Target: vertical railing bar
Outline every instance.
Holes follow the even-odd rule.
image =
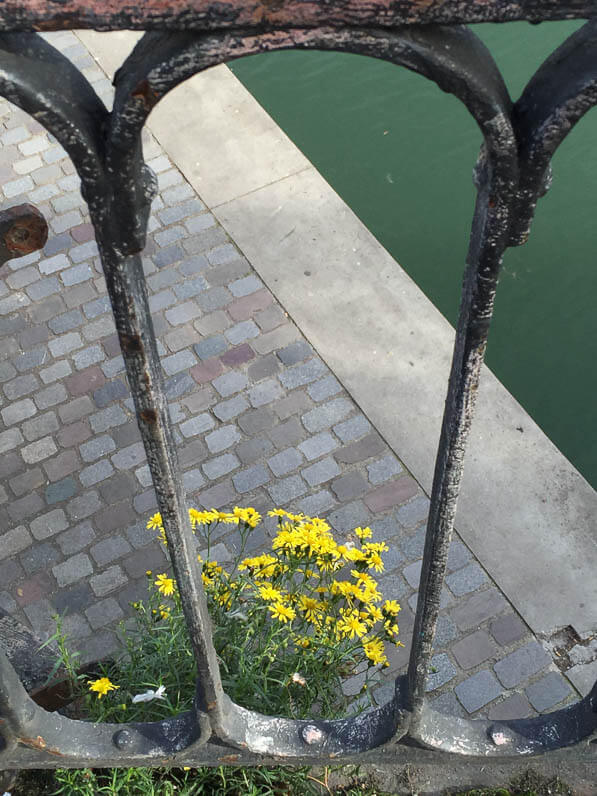
[[[500,145],[490,156],[484,147],[476,172],[478,193],[473,222],[446,401],[435,467],[408,672],[408,708],[412,713],[411,730],[415,735],[421,719],[428,673],[453,529],[467,440],[473,416],[477,390],[486,347],[501,262],[506,246],[511,208],[516,196],[517,174],[513,133],[509,124],[503,124]]]
[[[211,633],[211,627],[194,538],[191,528],[179,470],[156,341],[149,306],[141,259],[139,255],[123,255],[111,242],[99,220],[94,225],[107,285],[137,418],[164,526],[170,556],[180,594],[183,609],[193,646],[198,670],[196,701],[198,712],[209,715],[215,731],[224,725],[224,694]]]

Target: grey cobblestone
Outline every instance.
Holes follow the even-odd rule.
[[[402,467],[394,455],[388,455],[377,461],[372,463],[367,466],[368,476],[371,483],[375,485],[385,482],[402,471]]]
[[[102,408],[115,401],[127,397],[129,393],[127,388],[122,381],[118,379],[114,379],[114,380],[103,385],[93,392],[93,399],[98,408]]]
[[[55,334],[61,334],[76,328],[81,325],[84,321],[82,314],[77,308],[66,313],[57,316],[49,321],[48,325]]]
[[[187,438],[201,434],[213,428],[215,423],[212,417],[207,413],[203,413],[179,425],[179,427],[183,436]]]
[[[38,391],[34,397],[34,400],[39,409],[46,409],[61,403],[67,399],[68,395],[62,383],[56,383]]]
[[[92,415],[89,419],[91,427],[95,433],[101,433],[107,431],[108,429],[116,427],[128,422],[128,418],[126,414],[119,405],[112,405]]]
[[[553,709],[556,705],[564,700],[572,694],[569,684],[559,672],[549,672],[548,674],[525,689],[526,694],[532,706],[539,712],[544,712]]]
[[[188,299],[197,296],[207,290],[209,286],[206,280],[202,276],[198,276],[192,279],[187,279],[183,282],[174,286],[174,291],[178,299]]]
[[[73,361],[76,369],[81,370],[89,367],[99,362],[103,361],[106,357],[104,352],[100,345],[93,345],[78,352],[73,355]]]
[[[266,484],[271,480],[271,476],[263,465],[255,465],[252,467],[248,468],[233,476],[232,478],[234,485],[238,492],[242,493],[246,493]]]
[[[474,591],[487,582],[487,576],[480,566],[475,561],[467,566],[447,576],[446,581],[449,588],[455,595],[460,596]]]
[[[357,440],[367,434],[371,429],[371,425],[367,419],[362,415],[357,416],[337,425],[335,425],[333,429],[336,435],[345,443]]]
[[[507,688],[513,688],[527,678],[537,673],[550,663],[550,657],[544,649],[537,641],[533,640],[503,658],[494,665],[494,670],[502,684]]]
[[[272,378],[261,382],[250,389],[248,393],[251,405],[255,407],[259,407],[267,404],[283,396],[283,390],[278,381]]]
[[[310,486],[316,486],[330,480],[341,473],[340,469],[334,459],[328,457],[302,470],[302,475]]]
[[[201,315],[201,311],[193,301],[187,301],[165,312],[165,316],[169,323],[174,326],[180,325],[196,319]]]
[[[308,389],[308,393],[312,400],[319,402],[338,394],[342,389],[341,385],[334,376],[329,375],[310,385]]]
[[[282,449],[286,447],[296,445],[304,439],[305,433],[297,417],[291,417],[286,421],[277,425],[270,429],[269,435],[273,443],[278,449]],[[254,410],[256,411],[264,411],[263,410]]]
[[[299,475],[293,475],[277,481],[267,488],[270,495],[273,501],[276,506],[282,506],[286,505],[292,500],[305,494],[308,490],[307,486]]]
[[[91,555],[98,565],[102,567],[132,552],[131,544],[122,536],[112,536],[98,542],[90,548]]]
[[[468,713],[472,713],[486,705],[501,695],[502,689],[493,675],[488,670],[482,670],[471,677],[455,686],[454,690],[458,698]]]
[[[300,451],[295,448],[289,448],[266,460],[274,475],[279,477],[287,474],[294,470],[303,463],[303,456]]]
[[[183,350],[162,360],[162,365],[167,375],[173,375],[179,372],[188,370],[194,366],[197,362],[196,358],[190,350]]]
[[[103,459],[98,462],[83,469],[79,474],[79,478],[84,487],[92,486],[104,480],[112,475],[114,471],[112,464],[107,459]]]
[[[60,587],[68,586],[92,574],[93,570],[92,564],[88,556],[83,553],[78,553],[65,561],[52,567],[52,571],[57,582]]]
[[[22,430],[26,439],[30,441],[35,440],[43,436],[50,435],[59,429],[59,424],[55,413],[51,411],[22,423]]]
[[[247,320],[238,323],[226,330],[224,333],[229,342],[233,345],[237,345],[250,339],[257,337],[259,334],[259,329],[255,323],[251,320]]]
[[[306,413],[302,417],[302,421],[306,429],[311,432],[318,432],[324,430],[343,418],[352,411],[353,407],[351,403],[345,398],[337,398],[325,404],[319,406]],[[283,380],[283,373],[280,379]]]
[[[20,423],[24,420],[36,414],[37,409],[32,400],[27,398],[10,404],[1,411],[2,419],[5,425],[9,426]]]
[[[250,275],[236,280],[229,285],[229,289],[235,297],[241,297],[246,296],[263,288],[263,284],[259,278],[254,275]]]
[[[429,508],[429,500],[425,497],[419,496],[399,508],[396,513],[396,517],[403,527],[407,529],[413,529],[422,522],[427,519]]]
[[[89,545],[96,537],[94,530],[89,522],[85,522],[67,530],[63,533],[56,537],[56,542],[60,547],[64,555],[70,555],[79,552]]]
[[[90,584],[96,597],[103,597],[113,591],[128,583],[128,578],[120,567],[115,565],[108,568],[102,572],[90,578]]]
[[[211,459],[203,464],[203,469],[206,475],[210,480],[214,480],[233,471],[241,466],[241,464],[237,456],[231,453],[228,453],[221,456]]]
[[[430,669],[427,676],[426,687],[426,691],[434,691],[452,680],[456,677],[457,673],[456,668],[446,653],[441,653],[431,657],[431,662]]]
[[[206,444],[212,453],[218,453],[229,448],[242,438],[236,426],[232,425],[223,426],[212,432],[205,437]]]
[[[25,374],[27,375],[18,376],[5,384],[3,389],[6,396],[9,400],[13,401],[36,390],[39,384],[34,374]]]
[[[219,403],[214,406],[213,411],[217,418],[222,421],[227,421],[241,414],[250,407],[244,396],[238,395],[230,399]]]
[[[226,398],[244,389],[248,384],[248,379],[246,374],[234,371],[231,371],[213,380],[213,385],[222,397]]]
[[[31,544],[32,540],[31,536],[25,527],[21,525],[6,532],[0,535],[0,560],[10,557],[14,557],[18,553],[25,549]]]
[[[50,341],[48,345],[53,357],[61,357],[83,346],[83,341],[79,333],[75,332],[70,332]]]
[[[124,616],[122,609],[115,599],[111,598],[106,598],[88,608],[85,612],[86,617],[94,630],[103,627],[108,624],[118,621]]]
[[[57,448],[51,436],[43,438],[21,448],[21,454],[25,462],[30,464],[42,461],[57,452]]]
[[[0,453],[4,453],[13,449],[23,442],[23,436],[18,428],[14,428],[0,433]]]
[[[298,508],[308,516],[318,516],[330,510],[336,503],[336,501],[331,493],[327,490],[323,490],[305,498],[298,503]]]
[[[51,542],[44,542],[29,547],[27,551],[20,556],[20,561],[26,573],[29,575],[42,570],[46,571],[48,567],[58,562],[62,556],[60,552]]]
[[[469,669],[474,667],[494,656],[496,651],[496,647],[487,633],[483,630],[479,630],[467,636],[452,646],[451,651],[454,656],[461,667],[465,669]]]
[[[367,491],[368,487],[367,483],[359,471],[352,471],[335,480],[332,485],[332,489],[340,501],[350,500],[359,497]]]
[[[45,491],[45,499],[47,504],[50,505],[67,500],[73,496],[76,492],[78,487],[74,479],[68,477],[52,484],[48,484]]]
[[[85,462],[91,462],[108,454],[116,449],[115,443],[111,436],[107,435],[102,435],[91,440],[81,445],[79,449],[82,457]]]
[[[23,372],[39,366],[45,363],[48,358],[48,351],[46,346],[41,346],[41,347],[28,351],[16,357],[14,362],[19,372]]]
[[[98,494],[95,490],[91,490],[71,500],[67,505],[67,512],[71,518],[76,521],[85,519],[100,510],[103,506]]]
[[[129,469],[138,465],[145,461],[145,451],[142,442],[137,442],[122,449],[112,456],[111,460],[115,467],[120,470]]]
[[[317,358],[313,358],[306,363],[289,368],[280,374],[280,381],[286,389],[293,389],[310,383],[320,378],[322,375],[327,374],[327,368],[323,362]]]
[[[228,346],[226,338],[220,334],[205,339],[195,345],[194,346],[195,353],[202,359],[208,359],[214,356],[217,356],[227,350]]]

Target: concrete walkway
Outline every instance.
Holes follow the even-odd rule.
[[[220,118],[239,91],[247,114],[258,114],[259,144],[271,151],[267,214],[247,215],[257,190],[210,166],[220,179],[202,190],[189,159],[194,145],[169,158],[176,118],[152,117],[152,128],[159,138],[171,136],[167,152],[150,133],[145,138],[145,156],[159,178],[159,195],[154,204],[144,262],[184,477],[190,504],[220,507],[251,504],[263,512],[274,505],[326,516],[340,535],[365,522],[390,544],[383,593],[402,602],[400,629],[407,649],[397,652],[375,695],[382,700],[391,690],[390,678],[405,666],[413,617],[428,504],[426,464],[396,445],[382,415],[399,393],[378,388],[377,408],[370,408],[379,367],[368,370],[370,335],[355,347],[351,329],[333,329],[337,351],[331,353],[329,317],[352,310],[357,332],[362,322],[355,311],[358,293],[348,274],[336,284],[343,262],[330,253],[334,274],[319,253],[298,291],[297,257],[284,248],[278,218],[295,211],[297,241],[307,240],[294,199],[320,193],[319,221],[381,267],[388,286],[397,278],[424,320],[429,309],[410,282],[341,203],[298,152],[292,168],[296,178],[283,196],[288,158],[276,155],[282,135],[223,66],[203,77],[219,87],[200,99],[213,104],[219,96]],[[115,646],[114,627],[128,614],[130,601],[144,596],[146,569],[164,570],[167,559],[144,526],[156,503],[134,417],[92,233],[72,165],[59,146],[28,116],[3,102],[0,165],[5,207],[30,200],[48,219],[52,232],[45,251],[8,263],[0,283],[0,376],[2,384],[0,467],[4,485],[0,497],[4,531],[0,539],[0,606],[45,635],[53,630],[52,614],[68,612],[64,624],[89,660]],[[535,608],[536,628],[519,607],[527,594],[503,587],[487,564],[489,541],[454,538],[429,690],[438,708],[459,715],[522,716],[564,705],[586,690],[591,674],[590,645],[578,644],[568,656],[552,658],[541,638],[540,608]],[[73,32],[47,37],[77,64],[107,103],[112,95],[109,80]],[[101,51],[99,33],[81,36],[109,68],[121,61],[117,43],[130,48],[129,34],[119,34]],[[559,605],[558,610],[588,639],[592,603],[586,607]],[[427,343],[423,327],[414,334],[414,355],[423,358]],[[232,556],[234,540],[224,535],[217,546],[221,561]],[[271,240],[280,241],[289,271],[281,268]],[[398,357],[384,357],[384,368],[405,372]],[[323,299],[335,312],[319,313],[323,277],[328,279]],[[251,152],[235,143],[229,156],[251,159]],[[324,214],[332,207],[342,214],[344,227]],[[446,328],[438,357],[445,359],[450,336]],[[590,564],[591,548],[585,548],[577,566]],[[240,230],[233,241],[219,221]],[[415,429],[426,424],[413,411],[410,420]],[[254,543],[264,547],[268,540],[265,528]],[[565,677],[553,660],[570,668]],[[562,585],[570,575],[563,565]],[[358,692],[359,681],[346,685]]]

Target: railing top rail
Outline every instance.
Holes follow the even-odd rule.
[[[324,4],[316,0],[184,0],[145,0],[136,3],[125,0],[5,0],[0,5],[0,31],[52,31],[77,28],[96,28],[106,30],[141,29],[180,30],[218,29],[232,27],[259,27],[293,25],[308,26],[328,24],[336,26],[357,25],[389,26],[419,24],[453,24],[526,20],[532,22],[569,19],[586,19],[597,15],[597,0],[329,0]]]

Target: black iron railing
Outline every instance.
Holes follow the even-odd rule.
[[[498,273],[505,248],[525,242],[537,201],[549,185],[551,156],[572,127],[597,101],[597,21],[588,21],[543,64],[514,104],[488,50],[463,22],[597,18],[595,0],[487,0],[332,0],[322,3],[299,0],[148,0],[125,8],[119,0],[6,0],[0,4],[0,94],[37,118],[66,149],[79,173],[93,223],[128,377],[199,671],[194,710],[165,721],[140,724],[91,724],[47,712],[32,701],[6,657],[0,652],[0,768],[189,765],[234,763],[250,765],[282,761],[320,763],[330,758],[351,761],[412,762],[436,759],[438,753],[497,760],[547,753],[566,758],[592,759],[597,749],[597,684],[582,702],[538,718],[496,722],[439,716],[425,702],[425,689],[465,451],[492,313]],[[349,719],[297,721],[261,715],[236,705],[224,694],[210,632],[205,598],[179,474],[141,261],[150,204],[155,192],[155,177],[142,159],[141,133],[151,108],[175,86],[205,68],[243,55],[287,48],[334,50],[380,58],[420,73],[463,101],[485,138],[475,172],[477,196],[444,418],[438,449],[408,675],[397,679],[394,698],[377,709]],[[114,110],[109,113],[81,72],[34,31],[68,28],[141,29],[148,30],[116,74]],[[43,244],[43,227],[28,210],[21,211],[26,220],[0,219],[6,258]]]

